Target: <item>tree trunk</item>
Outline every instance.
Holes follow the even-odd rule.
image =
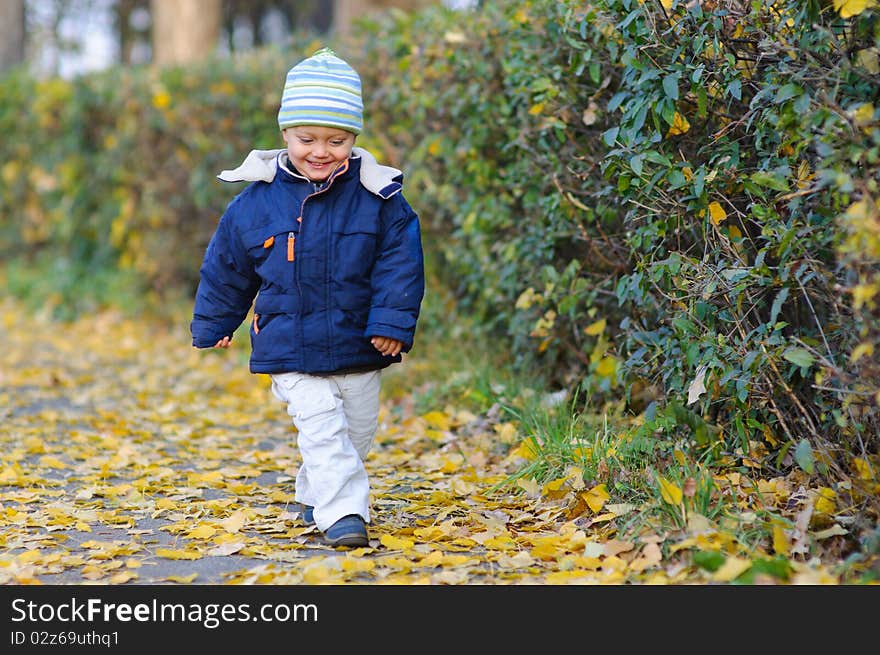
[[[218,44],[222,15],[221,0],[151,0],[151,6],[153,25],[152,39],[153,45],[153,63],[160,66],[187,63],[203,59],[215,52]]]
[[[25,32],[25,11],[24,0],[1,0],[0,5],[0,73],[24,62]]]

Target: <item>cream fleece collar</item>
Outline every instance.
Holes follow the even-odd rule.
[[[286,157],[283,163],[280,158],[286,152],[285,148],[272,150],[252,150],[238,167],[221,171],[216,177],[225,182],[257,181],[272,182],[280,165],[286,167]],[[360,177],[361,184],[372,193],[386,199],[401,191],[402,172],[396,168],[378,164],[374,156],[363,148],[353,147],[352,158],[361,158]]]

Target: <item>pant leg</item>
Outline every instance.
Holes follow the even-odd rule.
[[[372,446],[378,427],[378,419],[380,404],[380,384],[381,370],[346,375],[338,377],[338,382],[343,395],[344,409],[349,428],[349,436],[361,459],[365,460]]]
[[[287,411],[298,431],[297,445],[303,460],[296,480],[295,496],[297,501],[313,506],[315,522],[320,530],[325,531],[338,519],[349,514],[359,514],[369,523],[369,483],[362,460],[351,440],[344,406],[343,395],[335,378],[295,373],[272,375],[272,392],[287,404]]]

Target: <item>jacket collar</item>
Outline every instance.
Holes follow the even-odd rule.
[[[274,150],[252,150],[237,168],[224,170],[217,175],[218,179],[226,182],[257,181],[272,182],[279,170],[284,170],[291,175],[295,175],[294,169],[287,167],[286,149],[276,149]],[[368,191],[384,199],[389,198],[402,190],[403,174],[399,169],[378,164],[374,156],[366,150],[355,146],[349,161],[360,160],[359,173],[360,182]],[[284,167],[280,158],[284,155]]]

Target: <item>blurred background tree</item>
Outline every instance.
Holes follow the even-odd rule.
[[[24,57],[25,20],[24,0],[8,0],[0,4],[0,73],[22,62]]]
[[[196,61],[212,54],[241,52],[271,44],[288,45],[293,32],[308,32],[342,37],[348,34],[352,20],[393,10],[412,11],[432,5],[463,4],[461,0],[336,0],[3,0],[0,4],[0,72],[24,64],[32,73],[66,77],[115,65],[174,64]]]

